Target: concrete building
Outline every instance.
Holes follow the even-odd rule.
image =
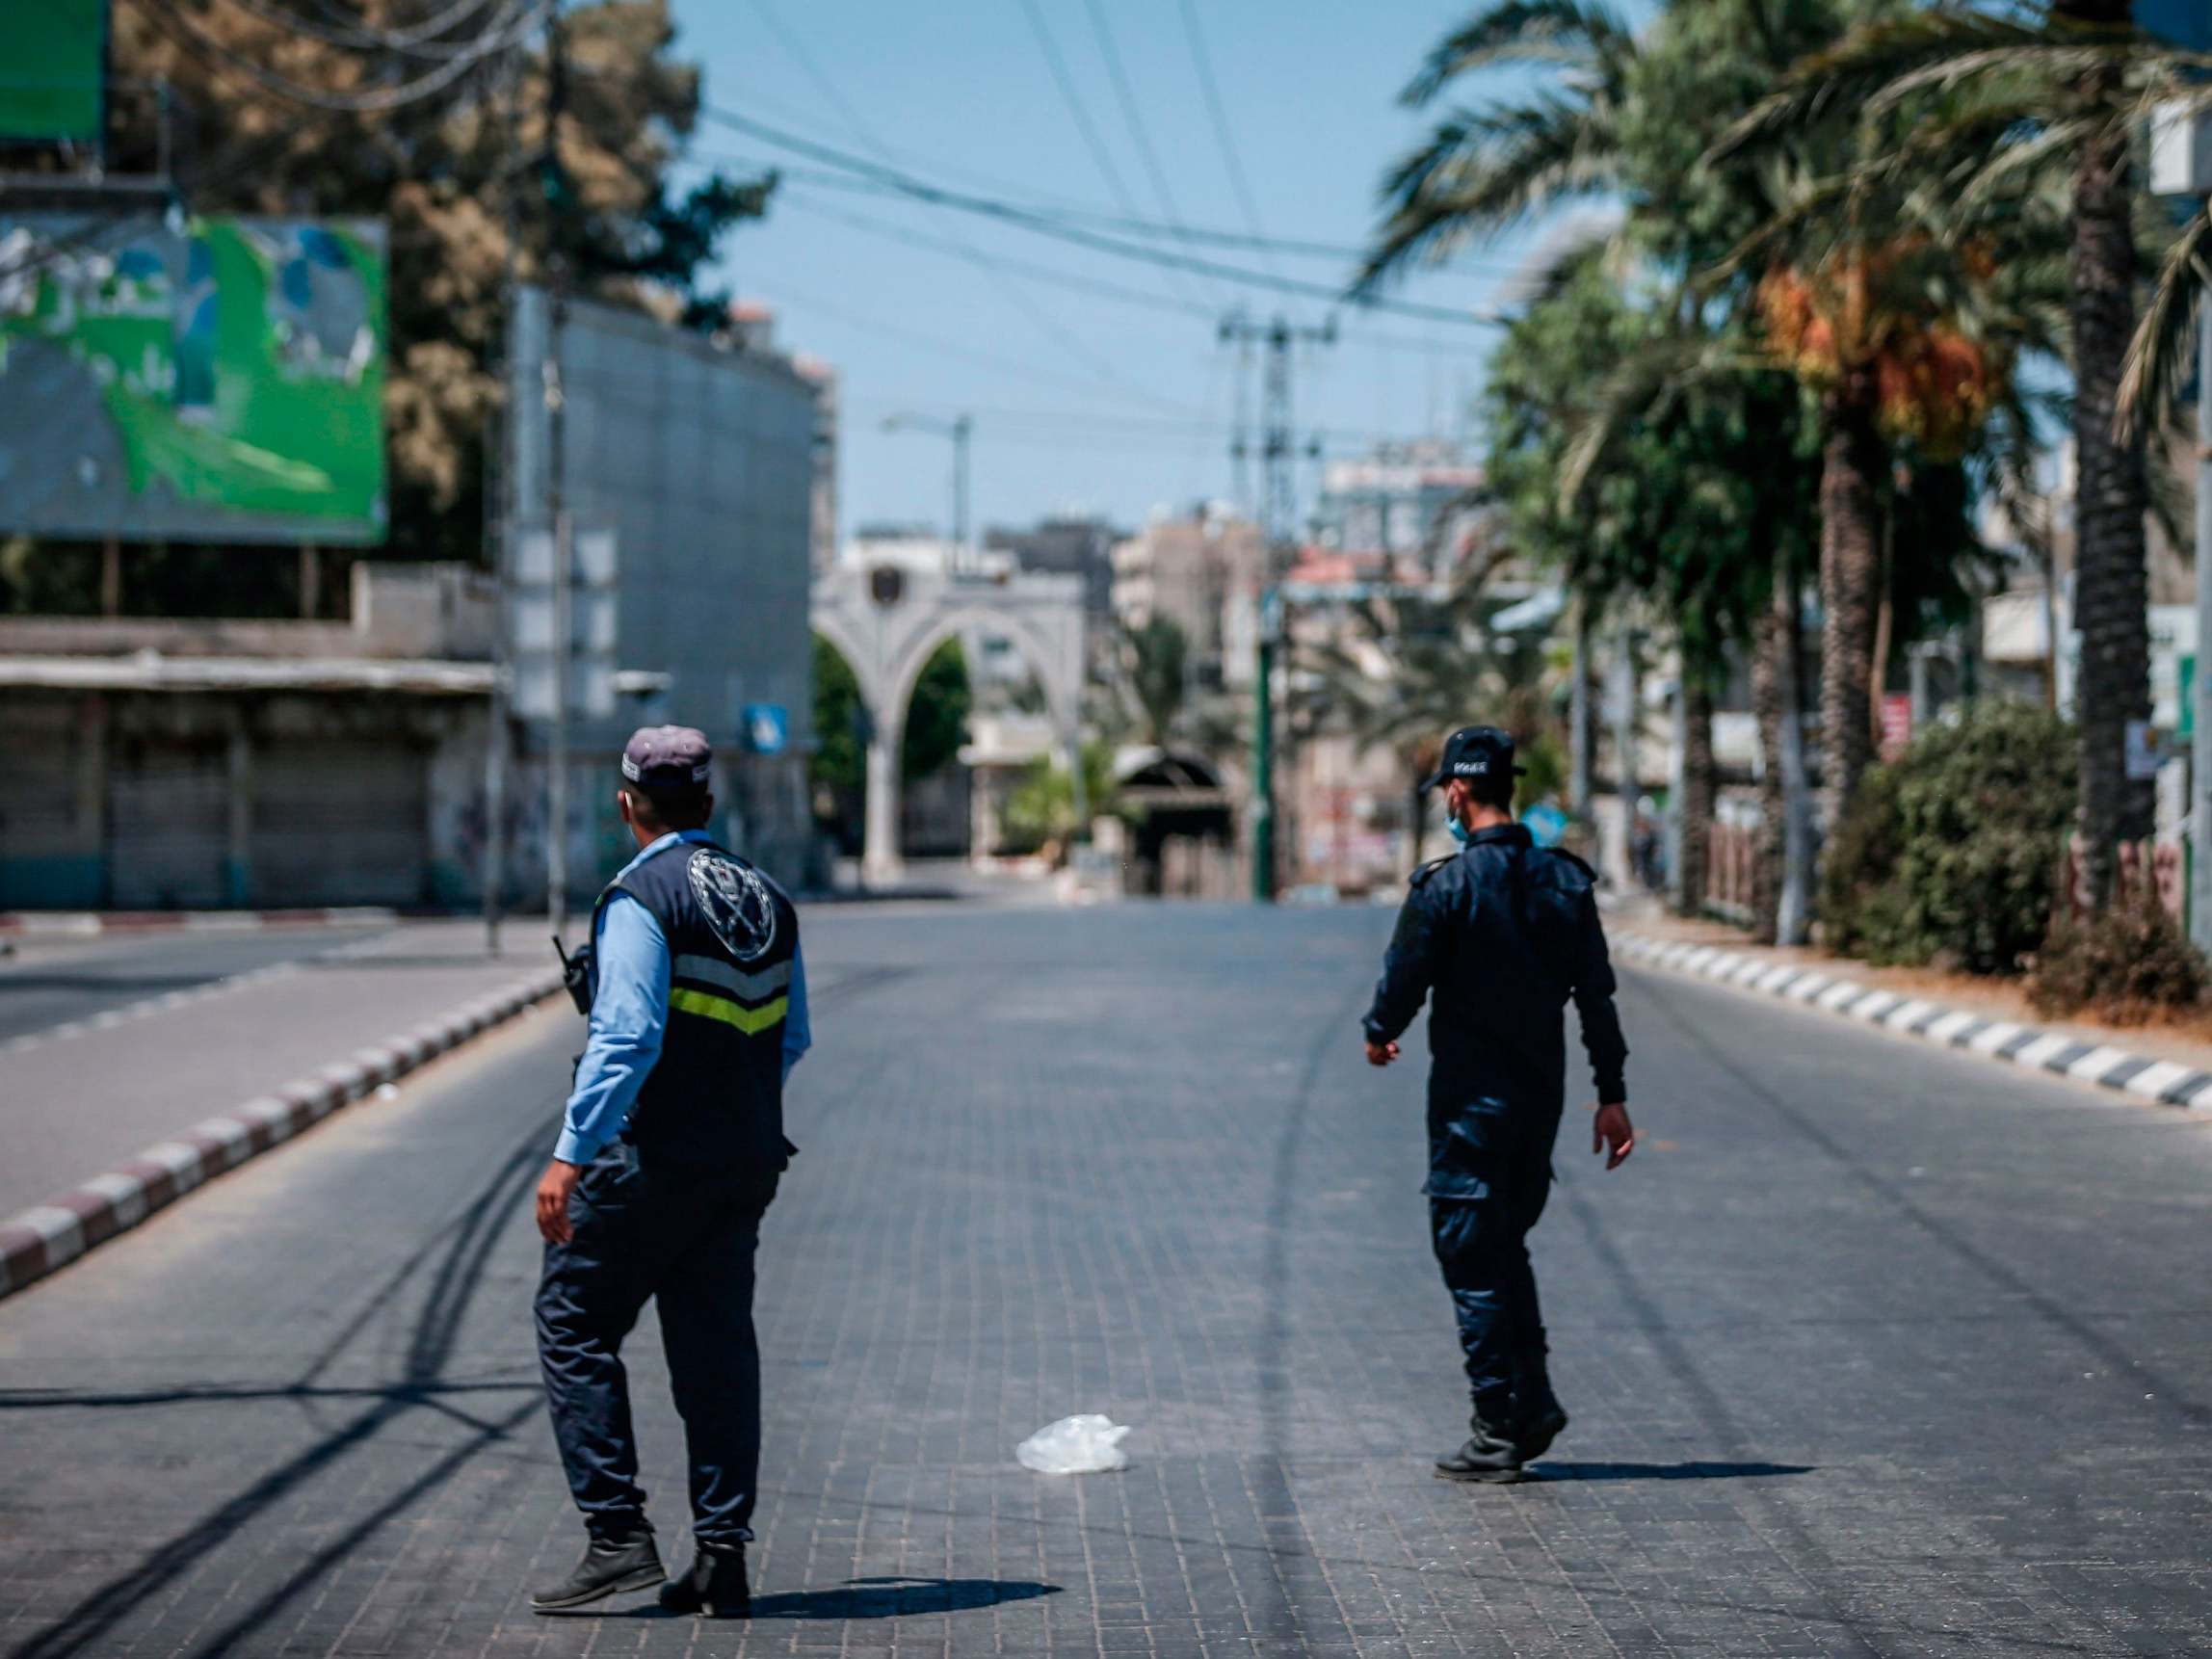
[[[1266,581],[1267,556],[1259,526],[1209,504],[1181,514],[1161,514],[1113,547],[1113,612],[1125,625],[1141,627],[1157,616],[1174,621],[1188,640],[1194,677],[1202,688],[1250,684],[1256,648],[1259,596]]]
[[[769,318],[755,307],[736,318],[726,345],[612,307],[570,301],[564,339],[566,496],[578,544],[603,548],[575,609],[580,650],[568,741],[577,777],[567,829],[572,896],[588,900],[608,872],[600,845],[612,784],[606,760],[640,721],[670,721],[701,728],[727,763],[719,804],[727,840],[786,882],[809,881],[818,864],[804,760],[812,746],[812,652],[808,623],[818,498],[819,384],[774,349]],[[517,299],[510,345],[512,477],[519,535],[546,531],[548,434],[539,369],[546,351],[547,307],[542,292],[526,288]],[[544,754],[550,707],[531,709],[521,695],[527,664],[517,656],[517,712],[524,757]],[[618,673],[645,689],[634,698],[614,689]]]
[[[1096,640],[1106,640],[1113,613],[1114,547],[1123,535],[1099,516],[1048,516],[1028,529],[993,528],[985,535],[985,551],[1009,553],[1018,568],[1031,572],[1074,575],[1082,578],[1085,607]]]
[[[1462,563],[1480,537],[1487,513],[1475,499],[1485,479],[1481,466],[1458,445],[1436,438],[1380,445],[1367,457],[1331,461],[1326,465],[1314,517],[1314,540],[1321,549],[1351,555],[1380,555],[1395,566],[1416,566],[1433,574],[1448,573]]]
[[[498,583],[462,566],[361,563],[354,566],[348,621],[243,621],[58,617],[0,619],[0,908],[476,904],[487,833],[487,761],[495,735],[507,754],[504,883],[509,901],[541,902],[546,879],[548,722],[531,688],[549,685],[553,635],[533,560],[549,568],[552,539],[531,510],[546,499],[542,295],[524,293],[511,341],[514,522],[504,625]],[[818,489],[816,384],[771,352],[718,344],[626,312],[572,302],[566,346],[567,498],[578,548],[566,848],[572,901],[587,902],[626,855],[611,758],[635,724],[669,720],[702,727],[716,746],[720,833],[788,884],[808,884],[819,872],[803,777],[811,740],[810,504]],[[514,696],[512,730],[495,734],[490,708],[503,632]]]
[[[482,786],[497,607],[488,578],[454,566],[355,566],[351,622],[5,618],[0,630],[0,908],[275,907],[455,903],[475,897],[484,829]],[[517,831],[538,830],[538,868],[542,868],[542,818],[532,823],[527,787],[515,790]]]

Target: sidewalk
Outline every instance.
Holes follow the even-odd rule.
[[[1749,994],[1787,1000],[1886,1031],[2126,1093],[2143,1100],[2199,1110],[2212,1109],[2212,1032],[2203,1016],[2123,1028],[2088,1019],[2051,1020],[2035,1012],[2020,982],[1924,968],[1882,967],[1806,948],[1779,948],[1751,943],[1736,928],[1718,922],[1675,917],[1655,901],[1639,896],[1608,909],[1607,924],[1617,954],[1631,965],[1685,973],[1729,985]]]
[[[10,1050],[0,1090],[10,1131],[10,1154],[0,1165],[0,1244],[10,1266],[0,1295],[156,1207],[558,988],[549,956],[515,938],[502,958],[487,957],[477,922],[406,923],[329,952],[52,1032]],[[25,1229],[63,1243],[25,1267]]]

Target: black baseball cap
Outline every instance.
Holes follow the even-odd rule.
[[[694,728],[672,725],[638,729],[627,742],[619,764],[623,778],[649,792],[678,792],[701,788],[708,782],[711,771],[711,748],[704,734]]]
[[[1508,773],[1523,777],[1527,770],[1514,764],[1515,747],[1513,737],[1499,728],[1484,725],[1462,727],[1446,738],[1438,770],[1420,785],[1423,792],[1454,779],[1470,779],[1493,777]]]

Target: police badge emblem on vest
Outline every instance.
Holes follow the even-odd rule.
[[[718,849],[703,846],[690,858],[688,879],[695,901],[720,943],[741,962],[753,961],[773,948],[777,933],[777,911],[765,882],[753,869]]]

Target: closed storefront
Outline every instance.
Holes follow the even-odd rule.
[[[251,760],[250,885],[253,903],[263,907],[421,904],[425,900],[429,867],[428,757],[424,750],[406,741],[334,735],[327,737],[277,737],[257,745]]]
[[[115,744],[109,757],[109,863],[112,903],[124,909],[218,907],[234,900],[227,856],[229,840],[229,745],[222,738],[191,739],[148,735],[124,737]]]
[[[84,810],[79,779],[87,724],[75,699],[19,698],[0,724],[0,909],[95,906],[103,901],[100,836],[97,815]]]

